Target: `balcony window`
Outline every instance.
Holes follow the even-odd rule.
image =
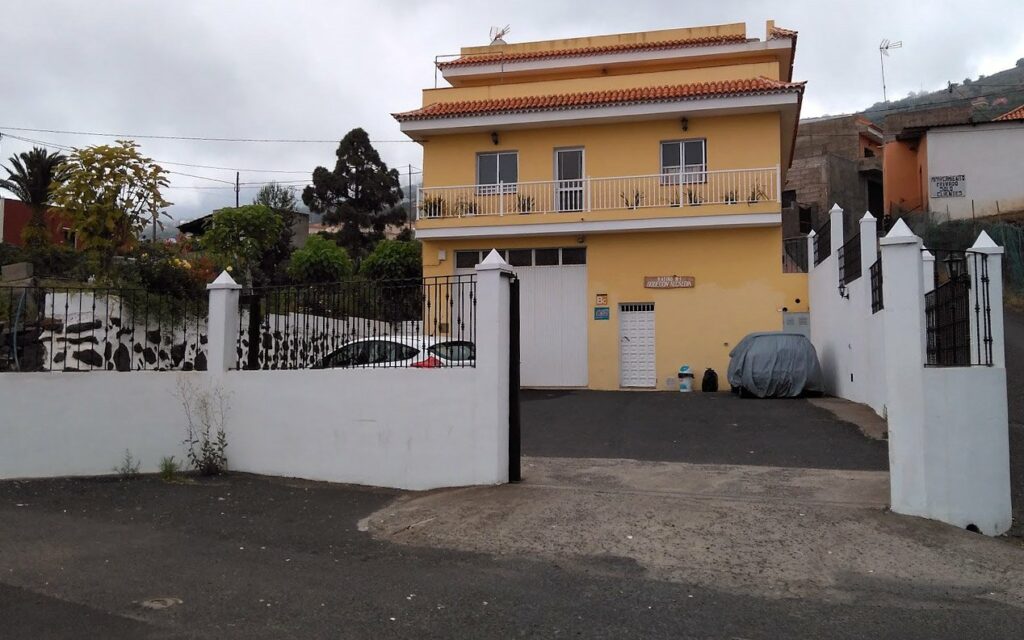
[[[501,193],[515,193],[518,180],[518,152],[501,152],[499,153],[482,153],[477,155],[477,195],[485,195]]]
[[[705,183],[707,178],[706,143],[704,139],[666,141],[661,143],[661,164],[662,184],[671,185]]]

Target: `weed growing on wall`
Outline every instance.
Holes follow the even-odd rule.
[[[171,482],[175,480],[180,469],[180,464],[174,459],[174,455],[167,457],[163,457],[160,462],[160,476],[164,481]]]
[[[228,409],[228,401],[222,388],[218,385],[213,385],[209,390],[201,389],[187,376],[179,376],[177,384],[177,394],[185,411],[187,456],[190,467],[205,476],[219,475],[227,470],[227,459],[226,455],[227,441],[225,428]]]
[[[133,458],[130,450],[126,449],[122,461],[119,465],[112,470],[118,475],[121,480],[129,480],[138,476],[140,472],[141,462]]]

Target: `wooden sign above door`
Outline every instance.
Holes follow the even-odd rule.
[[[692,276],[680,276],[672,275],[670,276],[644,276],[644,288],[654,289],[694,288],[696,279]]]

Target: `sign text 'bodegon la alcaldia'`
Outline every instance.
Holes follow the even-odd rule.
[[[680,276],[672,275],[670,276],[644,276],[644,288],[654,289],[694,288],[696,279],[692,276]]]

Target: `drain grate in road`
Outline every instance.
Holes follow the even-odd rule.
[[[144,600],[138,603],[145,608],[155,610],[162,610],[177,605],[182,604],[182,600],[180,598],[172,597],[158,597]]]

